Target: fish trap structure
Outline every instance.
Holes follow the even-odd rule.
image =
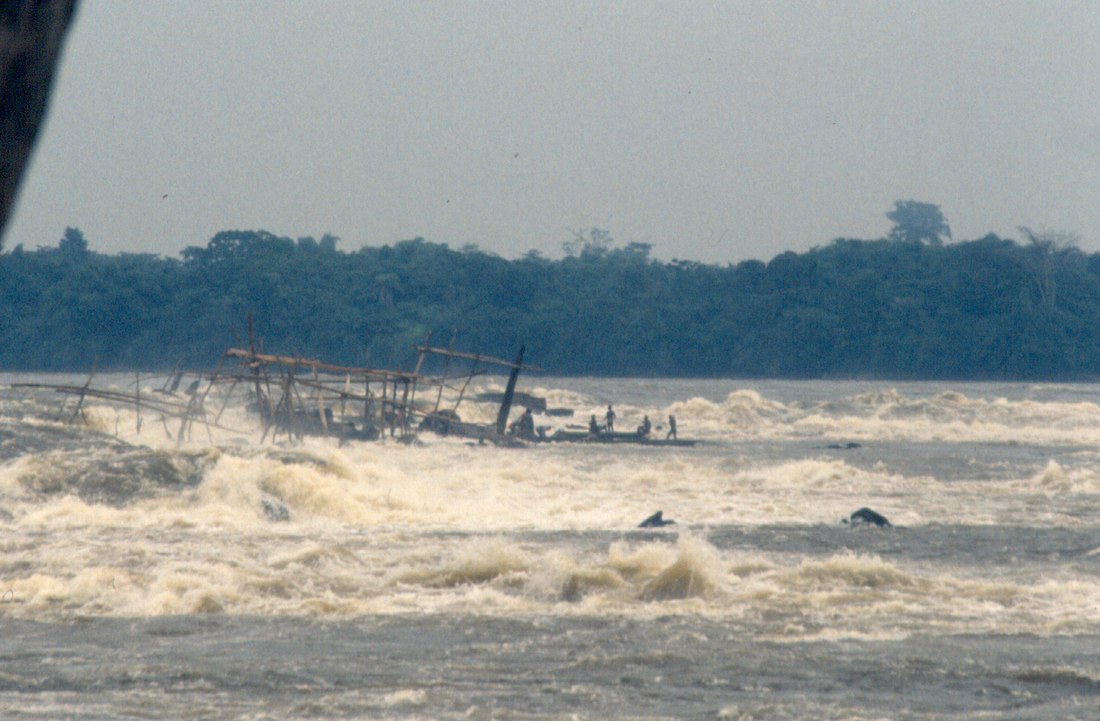
[[[393,438],[409,442],[422,430],[495,442],[509,442],[505,430],[519,371],[540,369],[523,364],[523,348],[513,362],[487,355],[430,346],[430,335],[417,350],[417,364],[412,372],[337,365],[306,357],[263,353],[252,340],[249,348],[227,348],[212,373],[190,373],[176,369],[164,379],[162,387],[143,392],[142,383],[156,377],[136,374],[133,391],[94,387],[95,368],[83,385],[31,383],[13,384],[13,388],[45,389],[76,398],[75,408],[61,410],[69,422],[88,421],[85,412],[89,401],[133,410],[138,432],[149,417],[164,427],[165,433],[179,444],[192,439],[196,429],[205,429],[213,443],[213,429],[245,434],[253,432],[233,428],[224,420],[227,409],[237,404],[260,420],[261,442],[298,442],[308,436],[332,437],[342,441]],[[458,412],[473,379],[496,368],[508,368],[509,380],[494,423],[463,422]],[[430,357],[442,357],[442,372],[434,376],[421,371]]]
[[[523,364],[524,347],[513,362],[483,354],[430,346],[430,334],[417,349],[417,362],[412,372],[341,366],[295,356],[272,355],[258,351],[252,339],[249,349],[229,348],[222,357],[239,361],[236,370],[215,374],[211,383],[232,383],[228,395],[241,383],[251,391],[250,409],[259,414],[263,424],[263,439],[283,435],[294,441],[309,435],[333,436],[343,440],[376,440],[387,436],[404,440],[414,438],[419,430],[502,442],[519,371],[540,369]],[[458,412],[473,378],[495,368],[509,368],[509,381],[494,424],[463,423]],[[443,367],[440,376],[422,373],[428,357],[443,357]],[[444,390],[450,390],[449,405],[444,404]]]

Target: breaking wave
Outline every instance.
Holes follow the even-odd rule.
[[[414,613],[657,617],[693,613],[767,639],[896,638],[927,632],[1068,635],[1100,629],[1100,556],[1091,537],[1100,489],[1100,411],[1090,401],[1011,399],[948,390],[921,394],[891,387],[819,398],[772,394],[726,382],[720,392],[648,399],[641,391],[615,403],[621,418],[678,416],[681,434],[710,441],[690,449],[537,445],[526,449],[497,448],[437,437],[423,443],[347,442],[315,437],[289,447],[228,434],[180,441],[155,425],[114,410],[88,410],[94,428],[74,426],[6,406],[0,439],[0,614],[21,618],[128,617],[175,614],[287,615],[314,618]],[[592,414],[606,401],[595,392],[547,390],[548,404]],[[865,505],[890,518],[893,529],[847,529],[840,520]],[[678,523],[665,529],[638,529],[638,523],[659,508]],[[1008,547],[1019,537],[1042,541],[1018,552]],[[853,439],[863,446],[830,448],[830,439]],[[394,698],[394,705],[415,705],[416,699]],[[1016,531],[1053,528],[1047,535]]]

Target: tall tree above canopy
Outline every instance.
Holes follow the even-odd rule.
[[[895,209],[885,215],[894,225],[889,234],[890,239],[914,243],[926,242],[933,245],[942,245],[944,237],[952,239],[951,230],[939,206],[912,200],[895,201]]]
[[[1080,253],[1077,245],[1079,238],[1073,233],[1045,230],[1035,231],[1025,226],[1019,226],[1020,233],[1029,241],[1025,247],[1024,264],[1034,279],[1042,308],[1053,309],[1056,301],[1057,275],[1060,267],[1064,265],[1067,257]]]
[[[62,238],[59,242],[58,248],[62,253],[71,258],[79,258],[88,255],[88,244],[82,232],[79,228],[67,227]]]
[[[615,244],[610,231],[594,227],[586,231],[571,230],[575,238],[562,244],[563,250],[569,257],[580,257],[591,259],[605,256]]]

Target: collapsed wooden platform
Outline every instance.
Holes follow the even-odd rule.
[[[521,370],[542,370],[524,363],[524,347],[513,360],[430,346],[430,336],[416,349],[418,358],[412,372],[344,366],[299,356],[266,353],[258,349],[249,323],[249,347],[225,349],[213,373],[189,373],[176,369],[165,377],[162,387],[144,391],[142,385],[159,377],[136,374],[132,392],[94,387],[95,368],[83,385],[20,383],[11,387],[49,390],[78,399],[68,420],[87,419],[84,413],[87,399],[134,410],[137,432],[150,417],[179,443],[192,439],[195,428],[204,428],[213,442],[213,430],[245,434],[256,432],[234,428],[223,418],[234,401],[260,420],[261,440],[296,442],[308,436],[324,436],[346,441],[371,441],[389,437],[408,442],[424,431],[504,445],[557,442],[691,447],[696,440],[657,437],[641,432],[615,432],[562,429],[548,434],[549,426],[534,427],[530,414],[535,410],[547,415],[566,415],[562,409],[548,409],[537,397],[515,390]],[[473,379],[495,368],[508,369],[508,379],[503,393],[480,393],[473,401],[499,403],[493,423],[463,421],[459,412]],[[424,371],[430,357],[442,358],[442,371],[433,376]],[[525,406],[527,413],[509,427],[508,421],[513,404]]]
[[[13,388],[49,390],[77,399],[74,410],[62,409],[69,421],[87,420],[86,402],[93,399],[107,405],[134,410],[137,432],[150,416],[163,425],[167,435],[181,443],[192,438],[194,428],[214,429],[239,433],[253,433],[231,427],[222,420],[234,401],[261,420],[261,441],[297,441],[307,436],[328,436],[343,440],[375,440],[388,437],[411,441],[422,428],[493,441],[506,441],[505,427],[516,380],[521,369],[539,370],[522,363],[523,349],[513,362],[487,355],[433,347],[427,342],[417,347],[417,363],[413,372],[343,366],[300,356],[270,354],[257,349],[249,327],[250,348],[227,348],[213,373],[190,373],[177,369],[166,376],[136,375],[132,391],[94,387],[95,368],[83,385],[32,383],[13,384]],[[461,423],[458,413],[472,379],[495,366],[509,368],[509,402],[500,404],[495,424]],[[423,372],[426,359],[434,355],[444,358],[442,373],[432,376]],[[162,386],[153,391],[143,390],[143,385],[163,378]]]
[[[521,369],[538,369],[522,364],[523,348],[514,361],[429,345],[430,338],[417,348],[417,363],[411,372],[340,366],[314,359],[267,354],[251,349],[230,348],[223,355],[240,363],[230,376],[234,384],[246,384],[254,399],[252,406],[264,423],[264,435],[284,433],[293,438],[314,435],[334,436],[342,439],[373,440],[387,436],[410,440],[421,429],[488,440],[503,440],[515,379]],[[472,379],[495,366],[510,369],[509,396],[500,406],[496,424],[463,423],[458,413]],[[426,360],[434,355],[444,359],[442,374],[432,376],[423,372]],[[451,391],[445,404],[444,390]]]

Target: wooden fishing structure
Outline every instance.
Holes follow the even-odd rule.
[[[13,388],[47,389],[78,399],[67,420],[88,420],[84,410],[89,399],[135,411],[136,430],[140,433],[144,419],[152,416],[178,444],[192,439],[195,427],[205,428],[212,443],[214,430],[246,434],[222,419],[234,401],[260,419],[261,441],[298,443],[307,436],[323,436],[345,441],[370,441],[388,438],[410,442],[422,431],[505,445],[553,442],[691,447],[696,440],[651,437],[648,424],[634,432],[615,432],[570,424],[549,434],[550,426],[535,426],[530,412],[536,410],[545,415],[572,415],[572,409],[548,409],[543,399],[515,390],[522,370],[542,370],[524,363],[524,347],[513,360],[457,350],[432,346],[430,335],[416,348],[417,361],[412,372],[344,366],[294,355],[269,354],[257,347],[249,319],[249,348],[227,348],[213,373],[193,374],[175,369],[158,389],[143,392],[143,378],[136,374],[132,392],[92,387],[95,367],[83,385],[13,384]],[[464,421],[459,413],[473,378],[503,368],[509,372],[504,392],[475,394],[473,403],[499,403],[493,422]],[[514,403],[527,409],[521,418],[509,427],[508,421]],[[185,377],[191,380],[184,390],[179,390]],[[426,371],[441,366],[441,371],[433,375]]]
[[[417,364],[412,372],[332,365],[316,359],[266,354],[254,349],[229,348],[223,356],[240,361],[237,369],[215,380],[247,387],[251,393],[250,408],[257,412],[263,423],[263,438],[284,434],[293,440],[309,435],[333,436],[343,440],[376,440],[387,436],[409,441],[421,430],[498,442],[505,439],[505,426],[510,408],[510,394],[521,369],[538,370],[522,363],[523,348],[514,362],[480,354],[430,346],[430,337],[417,348]],[[458,412],[472,379],[494,367],[510,368],[509,391],[499,409],[495,425],[463,422]],[[423,372],[427,359],[434,356],[443,357],[443,370],[439,376]]]
[[[211,436],[214,429],[238,433],[242,431],[223,425],[206,410],[205,401],[213,383],[201,388],[202,376],[196,378],[182,395],[177,390],[185,374],[177,371],[170,375],[164,386],[149,393],[142,393],[142,374],[135,374],[134,392],[110,388],[98,388],[91,385],[95,375],[94,368],[84,385],[29,383],[14,383],[11,388],[50,390],[66,397],[74,397],[78,400],[70,413],[63,408],[69,422],[76,422],[78,418],[85,423],[89,422],[86,412],[86,400],[93,399],[114,407],[126,407],[134,410],[136,431],[140,432],[146,416],[151,416],[162,425],[167,436],[176,439],[178,443],[191,438],[195,426],[204,427]],[[177,430],[173,436],[173,426]]]
[[[454,435],[499,443],[511,443],[512,439],[507,436],[507,423],[513,402],[517,379],[522,370],[539,371],[538,367],[523,364],[525,347],[521,347],[515,359],[511,361],[482,354],[475,354],[433,347],[426,343],[418,347],[418,369],[429,355],[441,356],[445,358],[443,374],[437,381],[441,392],[445,384],[455,383],[457,395],[451,407],[441,406],[442,393],[438,393],[433,408],[423,415],[419,428],[445,435]],[[472,378],[486,372],[492,367],[509,369],[509,377],[493,424],[462,422],[457,409],[463,401]],[[453,376],[452,364],[457,360],[471,363],[462,371]],[[457,386],[458,378],[462,379],[461,386]]]
[[[253,350],[230,348],[224,352],[224,358],[238,360],[238,367],[218,375],[217,382],[230,385],[225,396],[232,396],[238,386],[244,389],[248,398],[247,407],[258,415],[262,424],[261,440],[285,435],[289,440],[298,440],[308,435],[330,435],[345,440],[374,440],[382,437],[388,427],[391,436],[405,433],[410,391],[415,385],[416,373],[348,367],[300,357],[268,354]]]
[[[296,442],[307,436],[329,436],[343,441],[391,438],[409,442],[422,430],[495,442],[509,442],[505,430],[517,376],[522,369],[539,370],[522,362],[523,348],[514,361],[430,345],[430,336],[417,348],[416,366],[412,372],[343,366],[300,356],[270,354],[258,349],[249,326],[249,348],[227,348],[213,373],[195,374],[174,370],[154,392],[142,389],[153,377],[136,375],[133,390],[94,387],[95,368],[83,385],[17,383],[13,388],[50,390],[76,399],[75,409],[62,409],[69,422],[88,421],[85,411],[89,400],[133,410],[138,433],[146,419],[152,416],[178,444],[191,439],[195,427],[205,428],[213,442],[213,430],[250,433],[230,427],[222,418],[232,402],[241,403],[261,420],[261,440]],[[458,412],[473,378],[501,367],[509,369],[508,389],[493,423],[462,422]],[[429,358],[442,357],[442,373],[433,376],[424,372]],[[185,377],[191,382],[181,391]]]

